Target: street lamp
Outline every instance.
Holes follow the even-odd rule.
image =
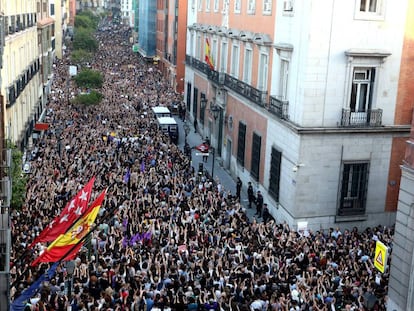
[[[219,115],[221,109],[218,105],[211,102],[210,103],[210,110],[209,110],[211,115],[212,115],[215,121],[216,121]]]

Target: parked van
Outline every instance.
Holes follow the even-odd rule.
[[[163,117],[171,117],[172,115],[170,111],[167,107],[162,106],[158,106],[156,107],[152,107],[152,110],[156,118]]]
[[[159,127],[165,134],[169,135],[170,138],[173,143],[177,144],[178,142],[179,134],[178,125],[173,117],[158,117],[157,120]]]

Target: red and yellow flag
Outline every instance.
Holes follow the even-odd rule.
[[[211,70],[214,70],[214,64],[213,59],[211,53],[211,49],[210,45],[209,40],[210,39],[206,38],[205,49],[205,61],[209,66]]]
[[[106,193],[105,189],[90,206],[82,217],[71,227],[69,231],[61,235],[53,242],[47,248],[41,255],[32,262],[31,266],[35,266],[41,262],[54,262],[62,260],[70,260],[74,258],[82,246],[83,244],[83,238],[91,231],[91,227],[94,223],[104,199]]]
[[[94,176],[67,204],[60,214],[61,215],[56,216],[52,222],[40,233],[28,247],[31,248],[37,243],[44,242],[50,242],[55,240],[60,234],[64,234],[74,223],[87,209],[92,190],[93,185],[95,180]]]

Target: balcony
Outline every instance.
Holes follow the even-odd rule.
[[[243,82],[227,74],[225,74],[224,83],[225,86],[234,91],[240,95],[246,98],[260,106],[263,107],[265,106],[267,92],[258,90],[250,85]]]
[[[270,96],[269,101],[269,111],[281,119],[287,120],[289,119],[288,112],[289,102],[286,100],[284,100],[277,96]]]
[[[341,127],[378,127],[382,125],[382,117],[383,109],[377,109],[369,110],[365,112],[353,112],[348,108],[342,108]]]
[[[201,61],[195,58],[192,58],[192,67],[205,74],[208,75],[211,70],[208,64]]]
[[[260,106],[265,107],[267,95],[267,91],[262,91],[253,87],[252,86],[237,79],[225,73],[216,71],[211,69],[208,64],[197,59],[187,54],[185,60],[186,65],[190,66],[199,71],[207,75],[208,79],[217,84],[223,86],[223,85],[242,96]]]

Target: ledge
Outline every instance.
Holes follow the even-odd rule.
[[[335,221],[336,223],[343,222],[354,222],[361,221],[365,221],[369,218],[365,215],[351,215],[347,216],[335,216]]]

